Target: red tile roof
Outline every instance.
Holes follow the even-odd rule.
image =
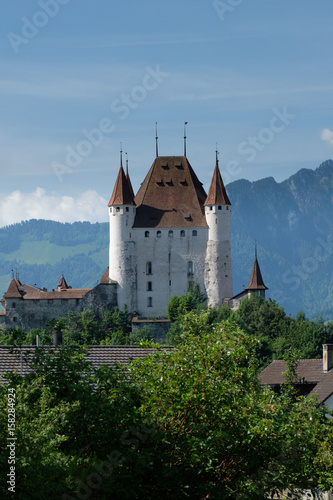
[[[134,205],[133,191],[129,185],[128,181],[126,177],[122,166],[121,166],[118,174],[112,196],[107,206],[124,205]]]
[[[67,283],[63,275],[62,275],[57,286],[57,288],[63,289],[67,289],[70,287],[67,284]]]
[[[4,295],[4,298],[21,298],[21,294],[19,290],[20,282],[16,280],[13,278],[11,281],[7,291]]]
[[[255,259],[253,267],[249,284],[245,289],[246,290],[266,290],[268,289],[264,284],[259,265],[257,258],[256,256]]]
[[[152,227],[179,228],[194,227],[206,227],[207,225],[204,215],[204,203],[206,198],[206,194],[201,182],[198,179],[187,158],[180,156],[169,156],[165,157],[157,157],[153,163],[135,198],[135,202],[137,206],[135,222],[134,227],[139,228]]]
[[[207,198],[205,201],[205,206],[210,205],[231,205],[231,204],[226,191],[221,175],[218,164],[216,164],[211,184],[209,190]]]

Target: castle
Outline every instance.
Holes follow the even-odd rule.
[[[71,289],[63,276],[54,290],[50,291],[23,284],[18,280],[13,278],[1,302],[0,328],[19,327],[25,330],[44,327],[48,320],[67,315],[70,310],[80,312],[91,305],[97,313],[117,306],[121,309],[126,305],[130,314],[137,318],[165,318],[168,301],[172,296],[186,293],[190,281],[198,283],[202,292],[207,296],[208,304],[213,307],[224,303],[234,309],[251,293],[265,294],[266,287],[263,282],[256,254],[249,286],[233,297],[230,234],[230,202],[220,172],[217,151],[216,163],[208,194],[204,190],[186,156],[157,156],[135,196],[127,168],[124,172],[121,152],[120,167],[111,198],[108,205],[110,234],[109,257],[109,266],[98,285],[91,289]]]

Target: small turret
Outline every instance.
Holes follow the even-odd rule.
[[[250,292],[256,293],[261,296],[265,297],[265,291],[268,290],[263,281],[262,275],[260,269],[257,257],[257,246],[255,246],[255,258],[249,284],[245,289],[246,290]]]
[[[222,304],[223,299],[233,295],[232,286],[231,252],[230,243],[230,208],[231,204],[222,179],[219,167],[218,157],[218,153],[216,150],[216,164],[210,188],[204,205],[206,221],[209,229],[206,256],[206,262],[205,283],[209,306],[214,306]]]

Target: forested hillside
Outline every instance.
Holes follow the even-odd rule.
[[[227,190],[232,203],[231,230],[234,294],[238,293],[248,284],[253,263],[255,242],[258,246],[258,256],[265,284],[269,287],[268,296],[273,298],[284,307],[286,313],[295,316],[301,309],[310,319],[320,315],[326,320],[333,318],[333,161],[328,160],[315,170],[303,169],[282,183],[276,183],[272,177],[255,182],[240,180],[227,185]],[[70,224],[39,220],[33,220],[0,229],[0,295],[7,289],[12,273],[18,271],[22,282],[52,289],[56,286],[61,274],[65,274],[68,283],[74,287],[85,287],[94,286],[108,265],[108,223],[94,224],[78,222]]]

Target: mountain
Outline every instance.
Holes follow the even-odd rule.
[[[257,242],[259,261],[264,281],[269,288],[267,296],[276,299],[285,309],[286,313],[293,316],[302,310],[310,319],[320,315],[326,320],[333,319],[333,161],[328,159],[315,170],[303,169],[279,184],[271,177],[254,182],[241,180],[228,184],[227,189],[232,205],[231,230],[234,294],[240,292],[249,281],[254,258],[255,243]],[[108,265],[108,224],[81,222],[63,224],[57,222],[41,220],[31,220],[0,229],[0,296],[7,288],[13,272],[19,272],[21,281],[50,289],[55,288],[63,272],[67,281],[72,287],[90,287],[95,285]]]
[[[258,256],[265,283],[269,288],[268,296],[276,299],[285,309],[288,314],[294,315],[302,309],[309,318],[320,315],[325,319],[333,319],[333,161],[328,159],[315,170],[303,169],[279,184],[271,177],[254,182],[242,180],[233,182],[227,186],[228,193],[232,201],[232,234],[234,281],[234,292],[242,288],[253,259],[255,240],[258,244]]]

